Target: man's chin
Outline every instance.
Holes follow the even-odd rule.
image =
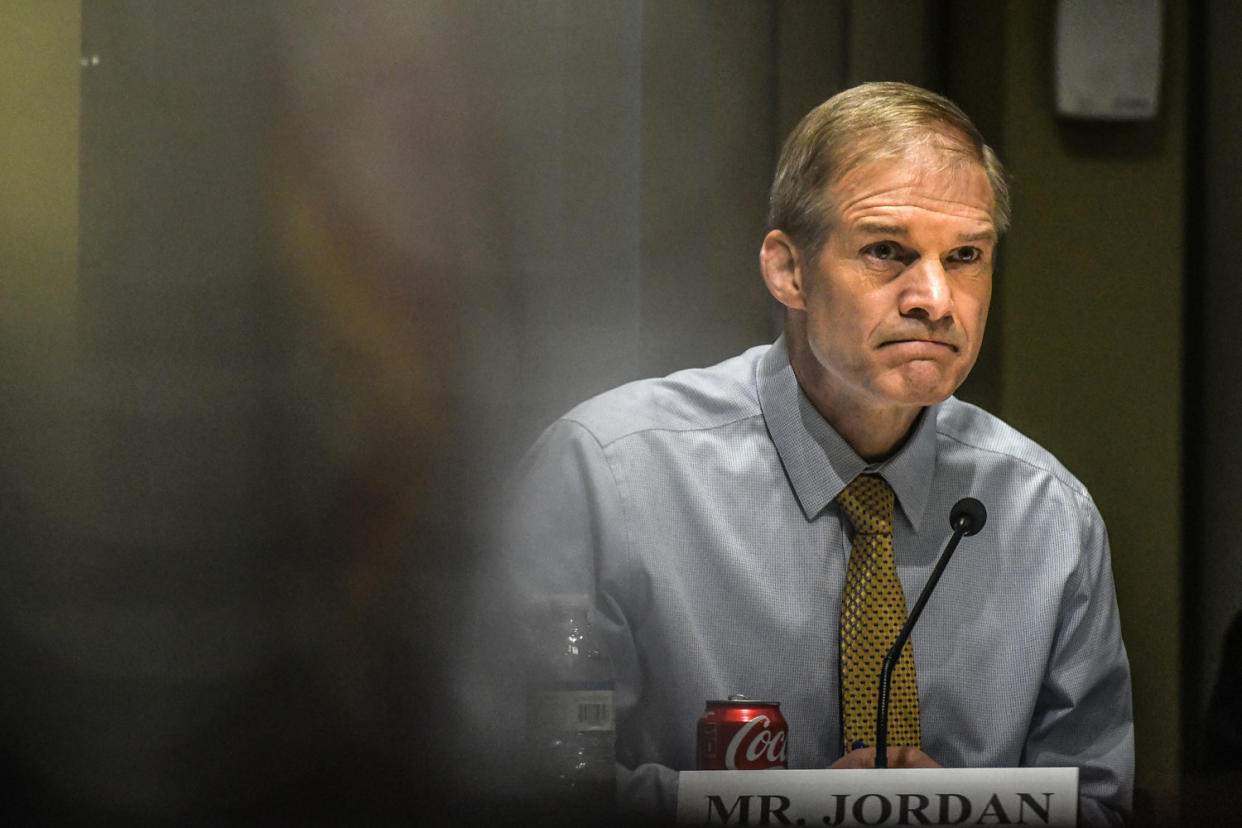
[[[900,375],[897,385],[893,390],[893,400],[905,406],[916,406],[923,407],[944,401],[956,390],[961,380],[957,378],[956,374],[950,375],[938,366],[929,370],[926,366],[914,366],[906,365]]]

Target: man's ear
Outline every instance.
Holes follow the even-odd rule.
[[[771,294],[782,304],[791,309],[805,310],[804,280],[805,276],[804,264],[799,249],[783,231],[773,229],[764,238],[760,253],[760,267],[765,282]]]

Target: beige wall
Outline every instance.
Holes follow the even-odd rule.
[[[1014,177],[1014,223],[1003,249],[992,323],[1000,330],[1000,351],[996,366],[1000,415],[1050,449],[1089,487],[1109,527],[1124,632],[1133,668],[1138,784],[1160,795],[1174,789],[1179,768],[1180,655],[1182,294],[1185,139],[1185,2],[1167,2],[1163,88],[1159,115],[1154,122],[1127,124],[1072,122],[1054,116],[1052,4],[1023,0],[984,12],[997,37],[978,51],[964,50],[951,57],[963,105],[989,129]],[[977,39],[979,19],[960,10],[952,43]]]
[[[14,437],[30,433],[19,424],[44,420],[47,386],[61,382],[67,373],[75,332],[78,238],[78,119],[80,88],[79,41],[80,17],[79,2],[38,2],[34,0],[5,0],[0,6],[0,133],[0,374],[5,380],[6,406],[18,423],[3,431],[5,470],[45,498],[66,490],[69,459],[58,449],[54,463],[46,452],[51,446]]]
[[[63,331],[72,315],[76,274],[78,113],[81,71],[77,60],[80,22],[79,3],[6,0],[0,8],[0,120],[6,126],[0,133],[0,260],[5,264],[0,286],[0,321],[6,338],[45,342],[57,331]]]

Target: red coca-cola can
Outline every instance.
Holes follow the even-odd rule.
[[[709,700],[697,727],[697,753],[699,770],[752,770],[787,767],[787,750],[788,726],[780,710],[779,702],[750,700],[742,696],[732,695],[726,700]]]

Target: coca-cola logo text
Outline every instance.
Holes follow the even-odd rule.
[[[748,770],[773,767],[784,767],[786,763],[786,732],[771,729],[771,721],[766,715],[760,714],[745,723],[734,735],[728,746],[725,757],[726,768],[730,770]]]

